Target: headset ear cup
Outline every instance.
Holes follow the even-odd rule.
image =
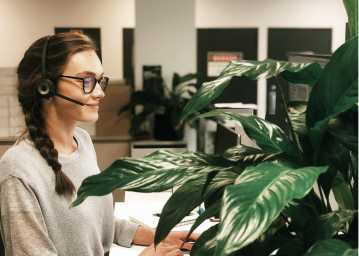
[[[40,95],[40,96],[48,98],[53,96],[54,85],[52,81],[48,79],[41,79],[38,84],[37,86],[37,90]]]

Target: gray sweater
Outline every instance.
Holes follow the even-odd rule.
[[[123,246],[130,246],[138,225],[126,221],[114,219],[112,195],[100,197],[90,197],[77,207],[68,208],[74,198],[70,199],[58,195],[55,191],[55,178],[54,173],[30,140],[23,140],[18,144],[11,147],[3,156],[0,161],[0,188],[1,236],[5,246],[6,256],[17,255],[38,256],[101,256],[108,252],[113,242]],[[62,171],[71,179],[77,190],[84,178],[99,172],[95,151],[90,137],[86,131],[77,127],[74,135],[78,145],[78,149],[69,155],[60,155],[59,160],[62,165]]]

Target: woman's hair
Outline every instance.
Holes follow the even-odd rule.
[[[73,195],[75,188],[72,182],[62,171],[62,167],[58,160],[58,152],[55,148],[53,142],[49,136],[46,127],[45,117],[42,110],[44,99],[38,92],[37,87],[43,76],[42,71],[42,59],[44,46],[48,42],[45,61],[46,65],[46,77],[53,81],[56,90],[58,76],[62,74],[66,64],[71,56],[76,53],[87,50],[96,50],[96,47],[89,37],[77,32],[67,32],[43,37],[34,42],[25,53],[17,69],[18,85],[18,99],[22,109],[25,119],[26,128],[18,140],[19,141],[27,137],[32,140],[36,148],[47,162],[54,172],[56,181],[55,191],[60,195]]]

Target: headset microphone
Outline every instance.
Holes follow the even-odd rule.
[[[83,106],[87,106],[87,104],[81,102],[68,97],[57,93],[56,92],[54,96],[57,96],[64,99],[76,104]]]

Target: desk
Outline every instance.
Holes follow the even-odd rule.
[[[115,204],[115,216],[124,219],[130,219],[130,217],[134,217],[142,222],[148,226],[152,228],[156,227],[159,218],[152,215],[154,213],[162,212],[161,211],[168,198],[171,196],[171,192],[151,193],[146,193],[126,192],[126,202],[119,202]],[[113,245],[110,252],[110,256],[136,256],[146,247],[140,246],[135,246],[135,245],[130,248],[121,247],[116,245]],[[196,230],[197,234],[203,232],[216,223],[206,221],[199,226]],[[176,227],[172,230],[180,231],[181,230],[189,230],[192,224]]]
[[[130,144],[130,156],[136,158],[143,157],[149,154],[162,149],[163,150],[169,150],[175,152],[183,152],[187,150],[187,146],[186,142],[182,141],[164,141],[148,140],[146,141],[135,141]]]

